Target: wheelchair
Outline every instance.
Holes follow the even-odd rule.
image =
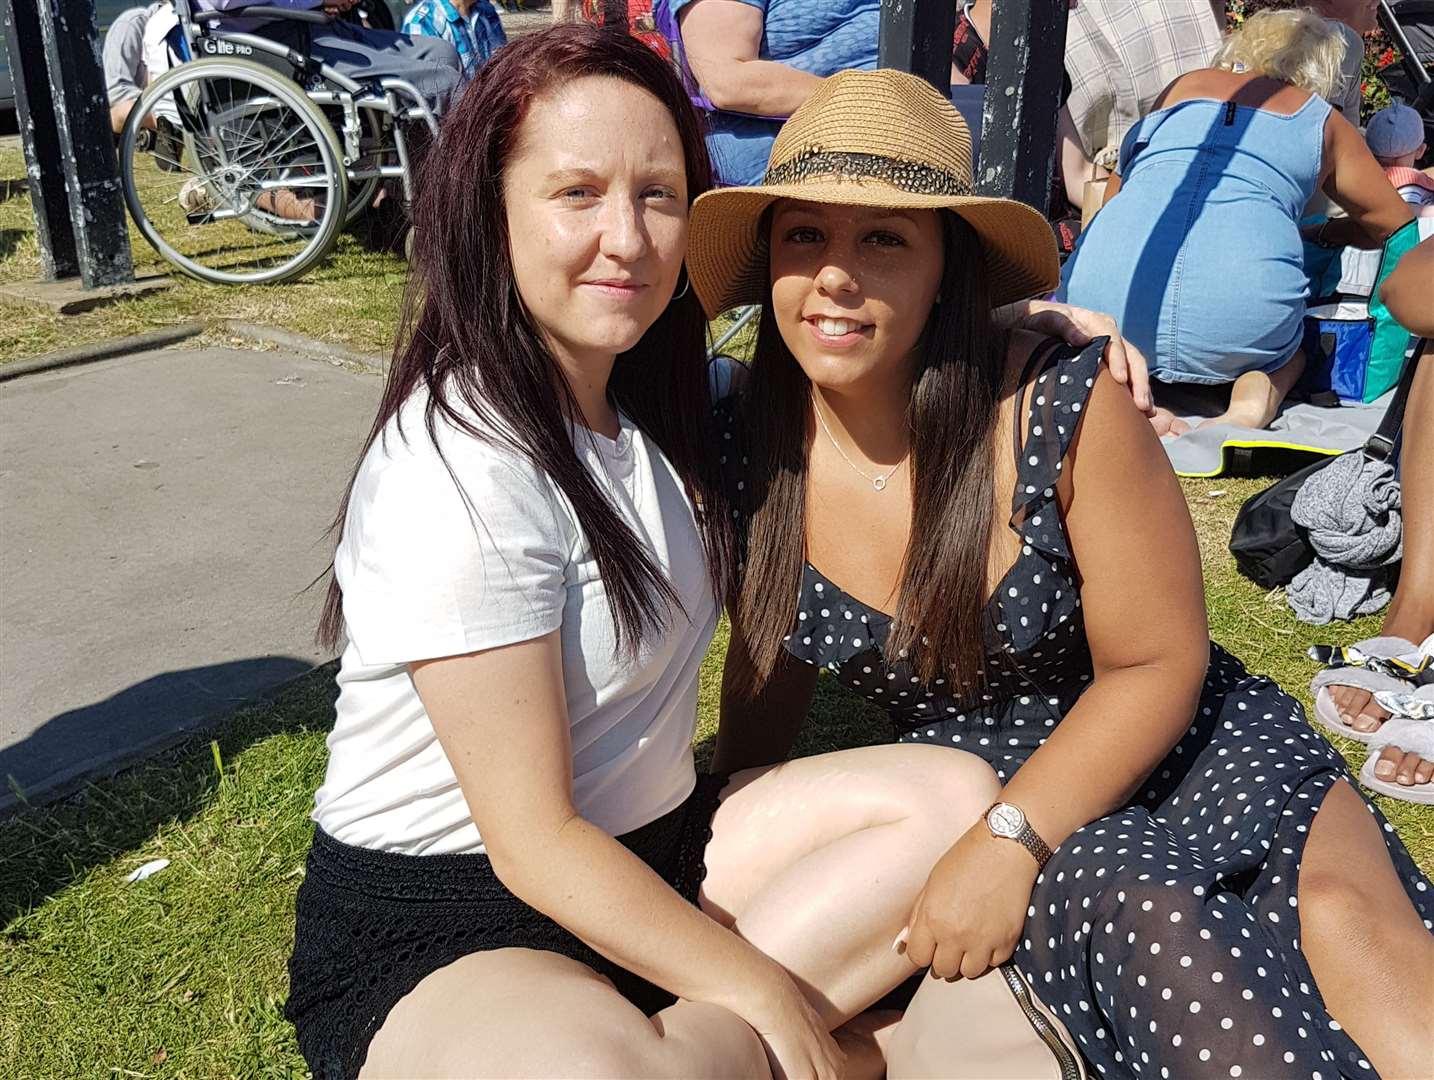
[[[138,230],[163,258],[185,274],[210,284],[271,284],[296,279],[326,257],[344,228],[368,210],[385,180],[401,180],[405,207],[412,201],[410,147],[405,125],[422,122],[434,137],[439,126],[422,93],[398,77],[357,81],[289,46],[255,34],[219,28],[235,19],[276,19],[326,25],[330,18],[320,11],[283,9],[259,5],[221,12],[194,11],[189,0],[174,0],[178,24],[170,39],[170,53],[178,61],[145,89],[123,128],[118,149],[123,196]],[[158,134],[142,141],[147,128]]]

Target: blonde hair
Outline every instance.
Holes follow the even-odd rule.
[[[1252,15],[1225,39],[1213,59],[1211,67],[1234,71],[1249,71],[1299,87],[1323,98],[1329,98],[1342,90],[1342,64],[1345,57],[1346,43],[1336,24],[1306,10],[1265,10]]]

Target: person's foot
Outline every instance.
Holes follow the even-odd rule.
[[[1163,406],[1156,406],[1149,419],[1158,437],[1163,439],[1181,436],[1192,430],[1191,425]]]
[[[1266,401],[1250,395],[1237,400],[1233,391],[1230,406],[1223,414],[1200,421],[1195,427],[1200,428],[1213,427],[1223,424],[1257,430],[1265,429],[1278,413],[1278,403],[1271,405]]]
[[[1423,759],[1418,753],[1403,751],[1393,746],[1386,746],[1382,751],[1373,770],[1379,780],[1394,782],[1403,787],[1413,787],[1430,783],[1434,778],[1434,762]]]
[[[152,151],[157,167],[164,171],[175,172],[180,170],[184,147],[182,134],[168,119],[158,117],[152,139]]]
[[[1377,731],[1391,715],[1378,704],[1371,692],[1354,687],[1336,685],[1328,687],[1329,696],[1343,721],[1349,726],[1360,732],[1371,733]],[[1434,763],[1424,759],[1417,754],[1389,746],[1382,750],[1375,767],[1377,778],[1410,787],[1429,783],[1434,777]],[[1380,633],[1384,636],[1400,637],[1417,642],[1429,636],[1414,629],[1402,633],[1399,627],[1387,624]]]
[[[318,199],[311,197],[300,197],[287,188],[265,190],[254,203],[257,208],[289,221],[307,224],[317,221],[320,215]]]
[[[191,177],[182,184],[178,193],[178,203],[189,215],[201,215],[209,213],[215,208],[212,194],[205,182],[200,177]]]
[[[1369,733],[1376,731],[1389,717],[1388,712],[1378,705],[1371,692],[1351,686],[1329,686],[1327,692],[1344,722],[1357,731]]]
[[[1204,427],[1225,424],[1259,430],[1267,427],[1276,417],[1289,387],[1303,370],[1304,364],[1301,353],[1275,372],[1277,379],[1262,371],[1249,371],[1239,376],[1231,386],[1229,406],[1224,414],[1204,421],[1198,427]]]

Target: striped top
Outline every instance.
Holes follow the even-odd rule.
[[[507,41],[500,19],[490,0],[473,0],[472,7],[466,15],[460,12],[451,0],[419,0],[405,14],[402,24],[402,33],[440,38],[450,43],[459,55],[463,81],[470,79],[490,56]]]

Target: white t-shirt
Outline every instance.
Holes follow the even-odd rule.
[[[437,433],[451,476],[424,429],[425,394],[418,393],[389,424],[360,464],[335,562],[348,638],[341,660],[336,725],[328,739],[329,765],[312,817],[325,832],[350,845],[411,854],[483,852],[481,836],[408,673],[409,662],[480,651],[560,631],[577,811],[613,836],[638,828],[681,804],[695,784],[692,752],[699,669],[715,627],[717,612],[690,500],[667,458],[624,416],[616,441],[579,428],[573,445],[616,509],[675,587],[686,612],[673,611],[666,630],[650,632],[635,659],[624,662],[618,654],[607,592],[571,506],[553,482],[519,453],[474,439],[440,420]]]

